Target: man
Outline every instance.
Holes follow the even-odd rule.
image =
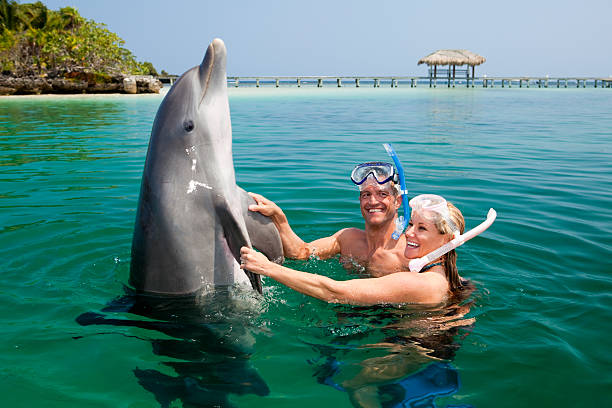
[[[399,193],[397,183],[397,175],[391,163],[370,162],[356,166],[351,175],[352,181],[359,186],[359,197],[361,212],[365,222],[365,230],[354,228],[345,228],[328,237],[318,239],[309,243],[304,242],[291,228],[283,211],[273,202],[258,194],[249,193],[258,204],[250,205],[249,210],[259,212],[271,218],[279,231],[282,240],[285,257],[304,260],[314,256],[324,260],[339,254],[344,258],[348,258],[365,268],[372,277],[379,277],[395,272],[408,270],[408,260],[404,255],[406,244],[406,237],[401,232],[397,241],[391,237],[396,228],[397,213],[402,203],[402,197]]]

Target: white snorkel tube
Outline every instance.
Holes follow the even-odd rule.
[[[492,207],[488,212],[486,220],[479,225],[461,235],[457,236],[449,242],[439,248],[420,258],[413,259],[409,263],[409,268],[411,272],[419,272],[424,266],[437,259],[443,255],[460,246],[469,240],[480,234],[490,227],[495,220],[497,215],[496,211]]]
[[[385,143],[383,145],[388,154],[393,160],[397,170],[401,190],[403,210],[404,214],[403,216],[399,216],[396,222],[396,229],[392,234],[392,238],[397,241],[401,235],[404,231],[408,223],[409,218],[408,191],[406,188],[404,173],[403,168],[400,161],[390,143]]]

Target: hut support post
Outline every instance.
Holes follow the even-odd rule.
[[[434,89],[437,85],[437,65],[434,65]]]
[[[474,87],[475,75],[475,65],[472,65],[472,88]]]

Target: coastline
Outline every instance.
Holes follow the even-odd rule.
[[[162,82],[157,78],[150,75],[128,75],[104,76],[83,72],[73,72],[67,76],[61,77],[34,76],[20,77],[5,75],[0,75],[0,96],[26,96],[59,95],[106,94],[158,94],[163,87]]]
[[[90,93],[52,93],[30,94],[18,94],[4,95],[0,94],[0,100],[23,100],[34,99],[38,100],[43,99],[93,99],[116,98],[129,98],[142,97],[155,98],[164,97],[171,87],[168,86],[164,86],[156,93],[149,92],[147,93],[142,93],[130,94],[122,92],[112,92]]]

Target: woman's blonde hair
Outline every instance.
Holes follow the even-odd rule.
[[[442,261],[444,262],[445,274],[449,284],[452,293],[461,287],[461,283],[456,264],[457,256],[455,249],[454,249],[442,256]],[[447,201],[447,205],[449,212],[449,216],[452,222],[458,227],[461,234],[463,234],[465,229],[465,220],[460,210],[451,203]],[[452,240],[453,230],[446,220],[440,217],[435,224],[439,233],[450,236]]]

